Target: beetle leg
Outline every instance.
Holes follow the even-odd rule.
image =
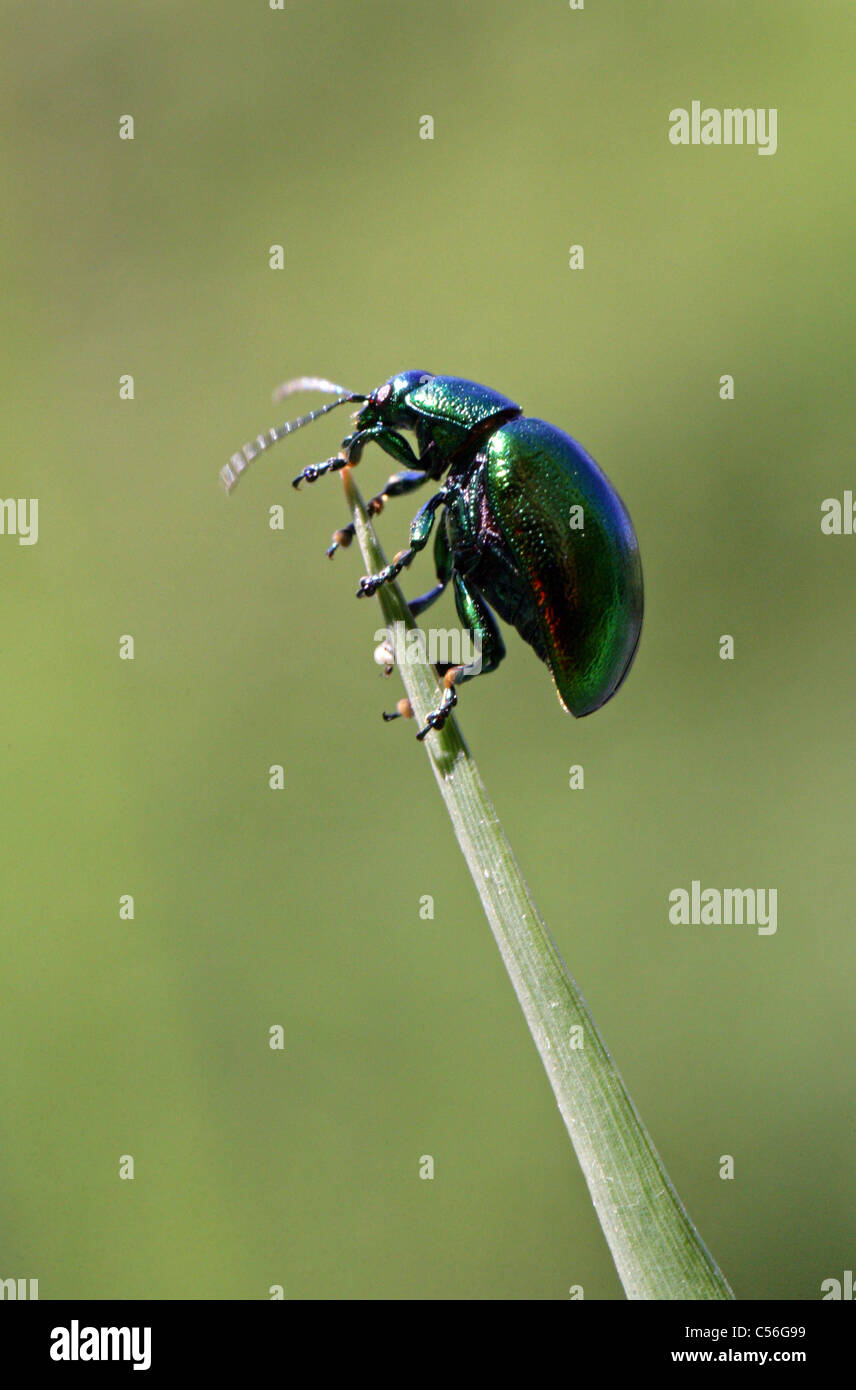
[[[477,659],[470,664],[437,668],[443,676],[444,693],[440,706],[426,716],[426,726],[417,733],[417,740],[422,741],[432,729],[441,729],[457,702],[456,686],[479,675],[495,670],[505,656],[505,646],[494,616],[474,586],[456,571],[452,575],[454,585],[456,608],[463,626],[472,631],[476,645]]]
[[[433,441],[428,442],[421,455],[417,457],[407,439],[397,431],[385,425],[376,425],[349,436],[343,441],[342,450],[354,462],[358,461],[366,444],[372,442],[376,444],[406,470],[432,474],[432,465],[436,466],[436,451]]]
[[[445,685],[443,698],[440,706],[427,714],[425,727],[418,732],[416,736],[419,741],[423,741],[429,732],[442,729],[450,714],[457,703],[457,694],[453,683],[451,682]]]
[[[418,597],[408,601],[408,605],[410,609],[412,616],[416,617],[425,611],[433,603],[439,598],[446,588],[448,582],[444,581],[439,583],[430,590]]]
[[[452,564],[445,513],[438,525],[434,548],[435,566],[438,582],[433,588],[415,599],[408,601],[411,613],[415,617],[426,610],[441,594],[448,584],[452,573]]]
[[[396,711],[392,713],[382,712],[382,717],[385,722],[390,722],[398,718],[404,717],[409,719],[414,717],[412,707],[408,698],[404,697],[398,701]]]
[[[308,465],[292,480],[292,484],[297,490],[302,482],[312,483],[319,477],[331,472],[339,471],[347,465],[350,460],[340,454],[320,464]]]
[[[406,439],[401,435],[385,426],[376,426],[348,435],[342,442],[339,454],[320,464],[308,465],[293,480],[293,487],[298,488],[302,482],[313,482],[327,473],[339,471],[346,466],[358,464],[366,443],[376,442],[398,462],[423,472],[420,462]]]
[[[379,514],[389,499],[409,493],[426,482],[430,476],[423,471],[404,470],[388,478],[381,493],[370,499],[365,506],[369,517]],[[333,533],[332,542],[326,553],[328,557],[332,558],[337,548],[349,546],[355,535],[355,526],[353,522]]]
[[[383,491],[367,505],[371,510],[373,503],[383,502],[389,498],[405,495],[419,487],[429,480],[430,475],[421,470],[402,470],[401,472],[391,475],[384,486]],[[376,506],[375,511],[381,511],[383,506]]]
[[[355,432],[343,441],[341,449],[354,464],[358,462],[367,443],[375,442],[398,463],[409,469],[418,469],[423,472],[420,462],[406,438],[396,431],[384,425],[377,425]]]
[[[425,547],[433,529],[436,510],[445,500],[447,490],[441,489],[420,508],[412,522],[410,530],[410,544],[408,549],[398,553],[392,562],[377,574],[362,577],[357,593],[358,597],[370,596],[385,583],[397,577],[401,570],[411,563],[415,555]]]

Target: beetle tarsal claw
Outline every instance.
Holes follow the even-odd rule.
[[[350,545],[354,535],[354,530],[351,526],[349,529],[342,529],[338,530],[333,534],[332,541],[326,552],[328,558],[332,559],[338,547],[346,548]]]
[[[448,677],[463,668],[451,668],[444,678],[445,693],[440,707],[426,715],[426,726],[417,733],[417,738],[421,743],[432,730],[438,731],[442,730],[452,711],[456,707],[458,700],[457,692],[454,684],[448,681]]]
[[[414,715],[410,701],[406,697],[399,700],[397,703],[396,711],[392,713],[384,712],[382,716],[385,722],[390,722],[398,718],[412,719]]]

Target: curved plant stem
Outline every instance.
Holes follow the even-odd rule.
[[[440,732],[432,731],[423,743],[458,840],[567,1127],[628,1299],[733,1299],[730,1288],[688,1216],[641,1121],[573,978],[569,973],[535,905],[454,716]],[[432,666],[404,661],[399,668],[419,727],[424,726],[426,713],[439,705],[441,692]],[[341,474],[368,573],[375,573],[386,563],[350,472]],[[397,584],[386,583],[377,592],[385,622],[416,626]]]

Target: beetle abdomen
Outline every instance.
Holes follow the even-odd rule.
[[[643,581],[636,534],[623,502],[601,469],[574,439],[545,421],[522,417],[498,427],[482,447],[486,456],[484,487],[491,509],[534,604],[544,650],[563,706],[577,718],[595,711],[613,695],[629,670],[639,641],[643,614]]]

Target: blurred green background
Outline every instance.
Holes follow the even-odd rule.
[[[353,598],[362,563],[355,548],[327,563],[323,548],[347,516],[338,479],[293,494],[292,474],[334,452],[348,425],[345,410],[277,447],[226,501],[217,471],[242,442],[289,414],[269,394],[286,377],[317,372],[364,392],[409,366],[484,381],[581,439],[620,489],[640,535],[647,616],[636,667],[616,700],[584,722],[562,715],[546,670],[512,632],[502,672],[462,691],[460,720],[527,878],[688,1209],[740,1298],[818,1298],[821,1281],[854,1265],[853,609],[856,538],[821,535],[820,501],[853,486],[853,5],[633,3],[369,3],[98,3],[49,11],[19,2],[3,7],[3,497],[39,498],[39,544],[0,538],[5,740],[0,1276],[39,1278],[41,1297],[264,1298],[275,1283],[291,1298],[557,1299],[581,1283],[588,1299],[623,1297],[586,1188],[412,728],[379,719],[401,691],[371,661],[380,609]],[[696,99],[707,105],[779,108],[779,152],[670,146],[667,113]],[[778,889],[779,931],[668,926],[668,892],[702,884]],[[389,554],[403,545],[414,506],[400,501],[379,520]],[[369,449],[356,477],[367,495],[387,477],[389,460]],[[411,596],[433,580],[428,559],[407,576]],[[270,764],[285,765],[285,791],[267,789]],[[135,921],[119,921],[120,894],[135,895]],[[436,1180],[419,1181],[419,1155],[434,1155]],[[118,660],[120,635],[135,636],[136,660]],[[270,244],[285,245],[285,270],[268,269]],[[118,1180],[120,1155],[135,1156],[135,1181]],[[718,659],[721,633],[735,636],[734,662]],[[735,375],[736,400],[719,400],[721,374]],[[585,246],[585,271],[567,268],[572,243]],[[131,372],[137,397],[119,401],[119,375]],[[435,896],[435,921],[419,920],[420,895]],[[117,138],[124,113],[136,120],[134,143]],[[574,763],[585,766],[585,791],[567,788]],[[274,503],[285,505],[285,531],[267,526]],[[735,1181],[718,1178],[724,1153],[735,1156]],[[435,140],[419,140],[421,115],[434,116]],[[285,1028],[284,1051],[268,1048],[271,1025]],[[446,600],[432,622],[455,624]]]

